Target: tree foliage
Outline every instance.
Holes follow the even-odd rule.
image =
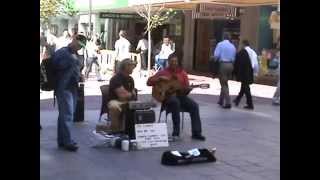
[[[166,9],[164,4],[160,7],[154,7],[150,4],[146,5],[145,5],[138,7],[135,8],[137,13],[142,17],[144,18],[144,19],[147,23],[146,31],[151,31],[159,26],[160,26],[167,22],[173,17],[176,15],[176,11],[175,11],[172,9]]]
[[[75,1],[73,0],[64,0],[63,3],[63,5],[62,12],[67,15],[72,16],[76,15],[79,11],[80,10],[76,9],[75,5]]]
[[[60,8],[63,1],[64,0],[40,0],[40,20],[43,22],[48,22],[51,17],[54,17],[61,13],[60,12]]]
[[[40,0],[40,18],[41,22],[45,23],[48,22],[51,17],[54,17],[58,15],[66,15],[73,16],[77,14],[78,12],[79,11],[75,8],[75,4],[74,0]]]

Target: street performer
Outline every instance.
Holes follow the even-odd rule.
[[[168,58],[168,62],[169,66],[163,70],[159,71],[153,76],[148,79],[147,84],[149,86],[156,86],[160,82],[168,82],[166,83],[174,82],[174,84],[179,84],[180,89],[174,93],[170,93],[170,95],[166,96],[162,103],[165,108],[165,110],[172,113],[173,127],[173,131],[172,135],[173,141],[179,140],[180,128],[180,112],[182,108],[185,111],[190,113],[191,120],[192,134],[192,139],[200,140],[205,141],[205,137],[200,133],[202,132],[201,127],[201,122],[199,112],[199,106],[194,100],[187,96],[189,91],[191,91],[187,74],[179,64],[178,57],[176,53],[172,53]],[[164,93],[168,95],[168,92]]]
[[[136,63],[130,59],[125,59],[123,60],[122,60],[119,66],[119,72],[111,78],[109,85],[109,89],[108,104],[109,115],[111,119],[111,126],[110,128],[112,132],[120,132],[124,131],[125,127],[125,121],[123,117],[121,116],[123,115],[125,110],[123,105],[127,104],[129,100],[130,101],[133,100],[137,100],[137,95],[135,89],[134,81],[132,77],[130,75],[132,74],[133,70],[136,66]]]

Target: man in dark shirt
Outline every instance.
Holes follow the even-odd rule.
[[[57,98],[58,108],[59,113],[58,120],[58,146],[65,149],[69,151],[77,151],[78,147],[71,137],[70,127],[72,122],[74,119],[74,114],[76,107],[77,97],[78,83],[81,79],[79,61],[77,57],[77,51],[86,45],[86,38],[81,35],[77,35],[67,47],[64,47],[55,52],[53,56],[53,64],[55,68],[56,74],[56,86],[54,90]]]
[[[125,104],[129,101],[131,100],[135,100],[137,99],[137,95],[134,88],[134,81],[132,77],[130,75],[137,64],[130,59],[125,59],[121,61],[119,68],[119,72],[111,78],[109,86],[109,90],[108,105],[109,113],[111,120],[111,126],[110,128],[112,132],[116,132],[123,131],[124,129],[124,121],[121,117],[122,112],[124,111],[123,106]]]

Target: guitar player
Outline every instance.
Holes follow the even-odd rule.
[[[173,131],[172,135],[173,141],[179,140],[180,130],[180,110],[182,107],[185,111],[190,113],[191,120],[192,134],[191,138],[197,140],[205,141],[205,137],[202,134],[201,122],[199,112],[199,106],[194,100],[186,95],[191,91],[187,74],[185,70],[179,65],[179,60],[177,54],[173,52],[168,58],[168,62],[169,66],[166,68],[158,72],[153,76],[148,79],[147,84],[149,86],[155,86],[158,82],[162,81],[167,81],[168,83],[173,79],[177,80],[180,84],[181,89],[177,92],[169,94],[162,103],[166,106],[166,111],[172,112],[173,127]]]

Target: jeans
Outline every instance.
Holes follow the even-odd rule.
[[[201,128],[201,124],[199,112],[199,105],[193,100],[187,96],[172,96],[165,102],[166,110],[167,112],[171,112],[172,113],[173,127],[173,131],[172,135],[175,136],[179,136],[180,132],[180,112],[182,108],[185,112],[186,112],[190,113],[192,134],[195,135],[200,135],[202,130]]]
[[[71,89],[60,89],[56,90],[56,94],[58,106],[59,115],[58,116],[58,144],[67,145],[74,143],[74,142],[71,137],[71,133],[70,131],[71,125],[74,119],[74,115],[76,107],[77,99],[77,91],[76,87]]]
[[[143,50],[140,55],[141,57],[141,69],[143,70],[147,70],[148,66],[148,50]]]
[[[160,68],[158,69],[160,70],[164,69],[167,65],[167,59],[156,59],[156,66]]]
[[[96,75],[98,80],[102,79],[101,78],[100,71],[99,72],[100,66],[98,62],[98,58],[88,58],[87,61],[87,66],[85,74],[85,77],[88,78],[89,76],[89,74],[92,68],[93,63],[94,64],[96,65],[95,72]]]

